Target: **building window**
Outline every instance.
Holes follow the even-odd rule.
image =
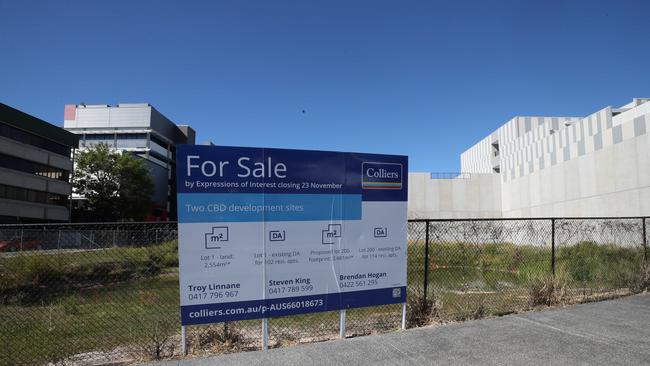
[[[72,149],[69,147],[27,132],[0,122],[0,136],[2,136],[12,140],[44,149],[63,156],[69,157]]]
[[[23,172],[62,181],[68,182],[69,178],[69,172],[65,170],[30,161],[4,154],[0,154],[0,167]]]
[[[115,134],[86,134],[82,145],[86,147],[91,147],[102,143],[107,145],[111,147],[115,147]]]
[[[64,206],[68,207],[68,196],[52,193],[11,186],[0,184],[0,198],[12,200],[37,203]]]
[[[500,153],[499,142],[497,141],[493,142],[492,141],[491,147],[492,145],[492,154],[494,157],[498,157]]]
[[[114,134],[87,134],[85,137],[86,140],[94,140],[92,141],[101,140],[114,140]]]
[[[126,139],[136,140],[143,139],[143,140],[147,138],[147,135],[144,133],[134,133],[128,134],[122,133],[118,133],[117,135],[117,139],[120,140],[128,140]]]
[[[156,143],[162,147],[166,148],[169,144],[156,136],[153,134],[151,134],[150,137],[151,141],[155,142]]]

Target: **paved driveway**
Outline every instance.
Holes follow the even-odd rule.
[[[650,293],[620,299],[569,307],[455,324],[422,328],[382,335],[370,336],[269,350],[232,354],[201,359],[162,362],[154,365],[183,365],[188,366],[211,365],[240,365],[244,366],[267,365],[305,365],[309,366],[326,365],[502,365],[578,365],[650,365]]]

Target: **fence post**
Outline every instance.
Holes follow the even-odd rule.
[[[24,229],[21,225],[20,241],[20,251],[24,250],[23,249],[23,239],[24,233]]]
[[[428,303],[427,302],[428,285],[429,269],[429,240],[430,242],[429,235],[429,226],[430,222],[428,219],[426,222],[425,246],[425,250],[424,271],[424,304]]]
[[[555,255],[555,218],[552,218],[551,221],[552,228],[551,233],[552,238],[551,239],[552,248],[550,249],[552,250],[551,255],[551,264],[552,276],[555,277],[555,264],[556,260]]]
[[[188,354],[187,345],[186,331],[186,327],[185,326],[181,326],[181,345],[180,343],[181,353],[184,357],[185,356]]]
[[[644,263],[647,263],[648,258],[647,257],[647,243],[646,223],[646,219],[644,216],[642,219],[643,244],[644,250]]]

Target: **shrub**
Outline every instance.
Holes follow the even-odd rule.
[[[230,322],[224,322],[221,326],[217,325],[208,326],[199,333],[196,340],[198,346],[200,347],[217,344],[223,345],[229,348],[235,347],[243,341],[243,337],[240,331]]]
[[[463,297],[464,298],[454,305],[454,312],[452,316],[453,320],[457,321],[476,320],[485,317],[487,310],[485,304],[485,298],[481,296],[479,297],[475,296],[471,296],[466,293]]]
[[[650,290],[650,265],[646,264],[645,263],[642,269],[635,278],[633,278],[630,284],[630,288],[632,292],[638,293]]]
[[[430,324],[435,318],[439,317],[439,305],[431,297],[425,300],[423,296],[409,296],[407,300],[407,305],[408,309],[407,313],[407,325],[409,328],[414,327],[419,327]]]
[[[146,342],[142,347],[144,352],[150,357],[155,360],[159,360],[166,357],[171,357],[174,353],[175,347],[173,342],[171,342],[172,338],[172,333],[169,328],[169,325],[159,320],[153,320],[147,327],[147,337]]]
[[[560,277],[547,276],[547,277],[532,280],[529,285],[529,306],[535,306],[544,305],[549,306],[559,304],[565,302],[568,298],[566,290],[566,281]]]
[[[62,280],[64,276],[64,272],[58,262],[44,256],[30,255],[27,259],[21,272],[24,281],[28,284],[36,286],[43,285],[54,282],[58,282]]]

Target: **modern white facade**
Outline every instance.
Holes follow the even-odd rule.
[[[104,105],[66,105],[64,111],[64,128],[69,131],[80,136],[79,145],[80,150],[102,143],[106,144],[115,149],[130,152],[146,160],[154,183],[154,193],[153,200],[157,208],[165,211],[174,219],[176,214],[175,165],[175,145],[180,144],[195,144],[195,131],[188,125],[176,125],[149,104],[141,103],[139,104],[119,104],[114,106]]]
[[[411,173],[409,209],[410,217],[440,217],[444,218],[479,217],[532,217],[631,216],[650,215],[650,99],[635,98],[632,102],[618,108],[606,107],[586,117],[515,117],[466,151],[461,156],[461,169],[464,179],[449,179],[443,184],[440,179],[424,179],[417,173]],[[467,196],[461,201],[457,195],[449,195],[434,187],[451,186],[453,191],[469,186],[474,186],[487,179],[484,175],[492,176],[496,180],[491,189],[479,189],[479,196]],[[476,205],[476,202],[494,202],[494,206]],[[448,212],[449,205],[458,208]],[[431,198],[437,196],[448,203]]]

